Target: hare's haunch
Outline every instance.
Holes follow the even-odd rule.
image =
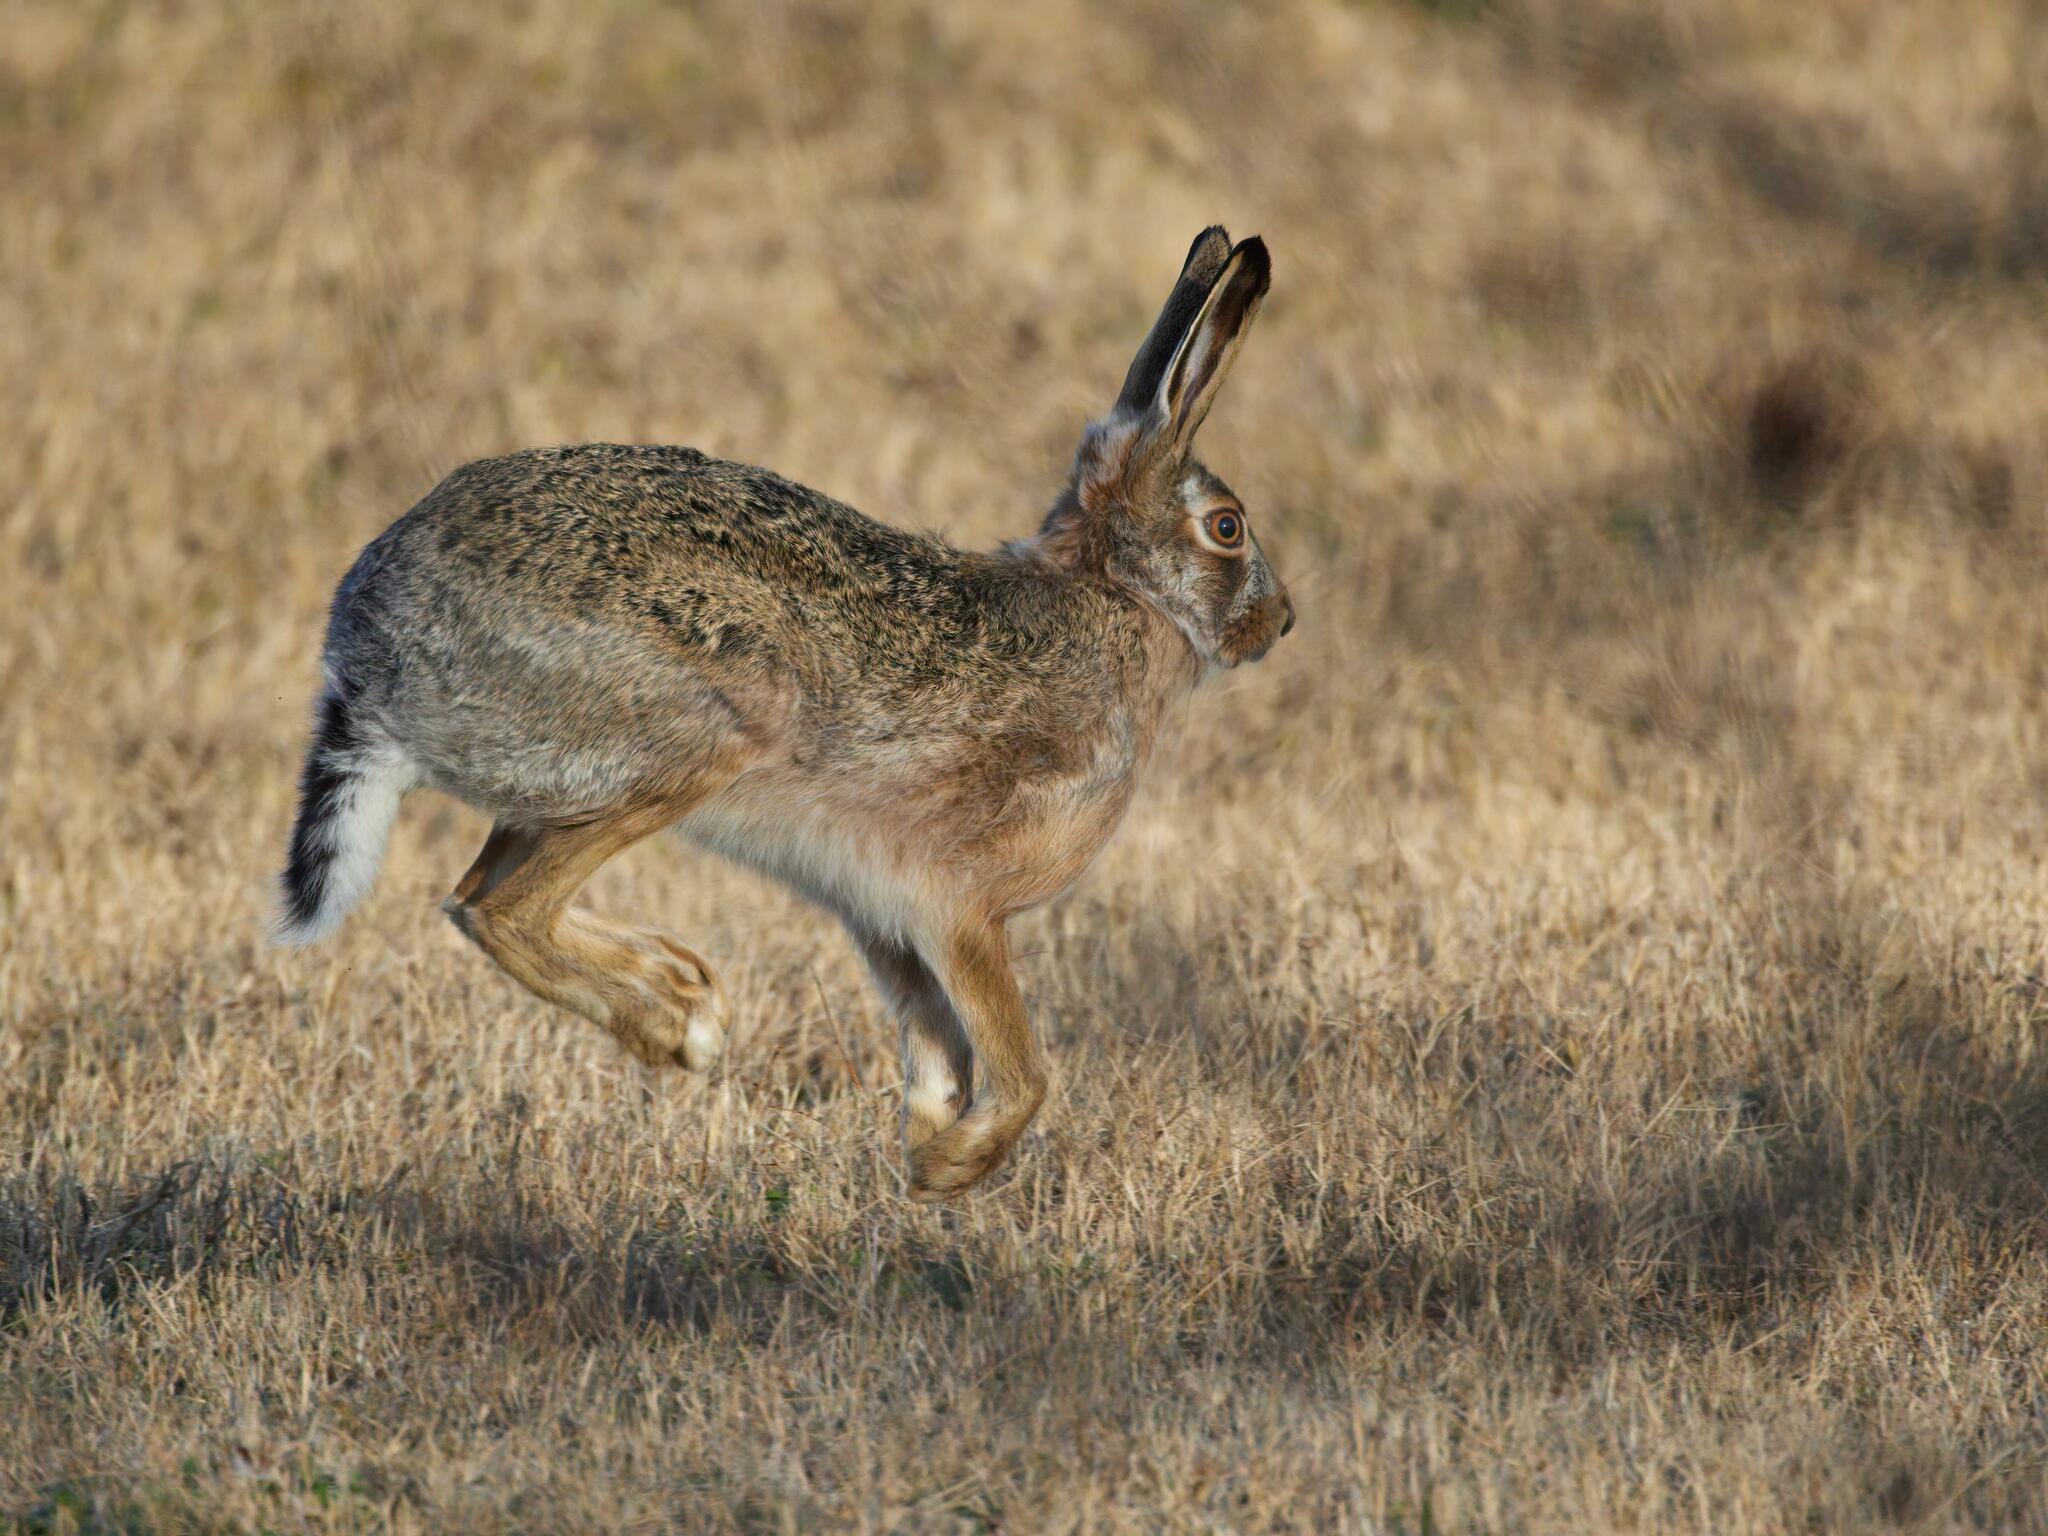
[[[723,1043],[725,997],[710,965],[667,934],[603,919],[570,903],[592,873],[626,846],[666,828],[790,885],[843,919],[901,1022],[911,1191],[928,1200],[968,1190],[1000,1163],[1041,1104],[1047,1075],[1007,958],[1006,919],[1065,890],[1114,831],[1168,708],[1210,670],[1258,659],[1293,623],[1293,609],[1230,489],[1191,456],[1191,443],[1269,287],[1266,247],[1211,228],[1200,235],[1111,412],[1086,430],[1067,485],[1036,535],[981,554],[892,528],[770,472],[671,447],[591,445],[524,452],[462,466],[362,552],[335,595],[324,655],[325,678],[285,875],[280,937],[299,944],[324,936],[369,889],[401,796],[427,785],[494,816],[491,837],[443,907],[462,931],[530,991],[598,1023],[647,1064],[706,1067]]]

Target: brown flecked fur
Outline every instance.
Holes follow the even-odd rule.
[[[707,1066],[722,1040],[723,994],[707,962],[663,933],[606,922],[569,904],[593,872],[624,847],[668,827],[791,885],[842,917],[904,1023],[904,1133],[917,1197],[962,1193],[1000,1164],[1043,1100],[1047,1074],[1008,960],[1005,921],[1070,886],[1119,824],[1167,709],[1211,669],[1257,659],[1292,624],[1292,608],[1229,491],[1189,449],[1268,287],[1264,244],[1200,235],[1110,414],[1086,432],[1069,483],[1036,536],[984,555],[889,527],[772,473],[679,448],[590,445],[530,451],[463,466],[363,551],[336,594],[325,659],[328,681],[286,879],[288,938],[317,938],[365,887],[399,795],[427,784],[493,813],[498,825],[445,907],[462,931],[531,992],[600,1023],[647,1064]]]

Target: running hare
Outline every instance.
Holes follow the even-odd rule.
[[[843,919],[901,1023],[911,1193],[926,1200],[967,1191],[1000,1163],[1041,1105],[1047,1077],[1007,955],[1006,919],[1067,889],[1120,821],[1164,716],[1209,670],[1261,658],[1294,618],[1235,497],[1189,450],[1270,283],[1266,247],[1211,227],[1200,235],[1110,414],[1084,433],[1068,483],[1035,536],[978,554],[893,528],[774,474],[681,448],[596,445],[533,450],[462,466],[364,550],[338,588],[284,886],[283,941],[323,937],[369,889],[401,796],[426,784],[493,815],[488,841],[443,906],[460,930],[529,991],[600,1024],[647,1064],[707,1067],[722,1046],[725,999],[709,964],[666,933],[606,920],[570,903],[595,870],[624,848],[664,828],[785,882]]]

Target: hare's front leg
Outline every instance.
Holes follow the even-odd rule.
[[[914,1200],[931,1201],[962,1193],[976,1185],[1002,1162],[1038,1110],[1046,1092],[1047,1072],[1009,963],[1006,934],[1000,922],[966,927],[925,957],[966,1029],[983,1068],[982,1090],[966,1113],[910,1151],[910,1191]]]
[[[710,1067],[723,1045],[726,1007],[722,989],[706,961],[670,936],[655,930],[607,921],[568,904],[598,867],[620,850],[672,821],[668,812],[646,812],[573,828],[531,830],[499,825],[444,907],[458,928],[528,990],[605,1028],[639,1059],[651,1066]]]
[[[912,948],[890,939],[861,939],[869,970],[900,1023],[903,1077],[902,1132],[907,1153],[912,1153],[955,1122],[967,1109],[972,1099],[973,1052],[967,1032],[937,977]]]

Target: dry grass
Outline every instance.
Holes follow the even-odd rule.
[[[27,1530],[1935,1531],[2048,1524],[2048,875],[2045,37],[2029,4],[1427,5],[1099,6],[145,5],[8,6],[0,62],[0,1518]],[[1216,218],[1273,245],[1275,296],[1205,440],[1294,586],[1304,622],[1269,661],[1201,697],[1121,838],[1067,901],[1018,925],[1025,981],[1060,1079],[1013,1172],[956,1213],[914,1210],[898,1194],[890,1027],[830,923],[734,871],[649,847],[599,879],[601,904],[666,922],[729,968],[742,1028],[713,1078],[650,1077],[492,972],[432,911],[482,834],[459,806],[410,806],[380,893],[330,948],[283,956],[257,938],[284,835],[325,597],[357,546],[465,457],[577,437],[669,439],[772,465],[890,518],[989,543],[1035,520],[1086,413],[1105,404],[1189,234]]]

